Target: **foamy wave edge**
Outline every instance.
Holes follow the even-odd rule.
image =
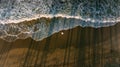
[[[112,18],[108,19],[110,18],[102,20],[97,20],[90,18],[83,18],[80,16],[73,16],[62,14],[58,14],[54,15],[50,14],[41,14],[39,15],[34,15],[33,17],[29,18],[22,18],[18,20],[13,20],[9,19],[5,20],[0,20],[0,24],[4,24],[15,23],[20,23],[24,21],[29,21],[35,19],[42,18],[43,17],[48,18],[59,17],[66,18],[71,19],[69,18],[79,19],[85,21],[89,21],[95,23],[96,22],[100,22],[104,23],[111,22],[115,23],[116,22],[120,22],[120,17],[116,18]],[[111,19],[112,19],[112,20],[111,21]]]
[[[107,19],[101,20],[96,20],[89,18],[87,18],[85,19],[80,16],[73,16],[62,14],[53,15],[49,14],[46,14],[42,15],[36,15],[31,18],[25,18],[17,20],[3,20],[5,21],[1,20],[3,21],[0,20],[0,38],[9,42],[16,41],[14,40],[21,39],[25,39],[29,37],[31,37],[33,40],[40,41],[45,38],[51,36],[51,35],[60,31],[65,30],[71,29],[77,26],[88,27],[92,27],[97,28],[110,26],[114,25],[119,22],[120,22],[120,18],[117,18],[113,20],[114,19],[110,20],[112,19],[105,20]],[[27,24],[27,21],[29,25],[29,20],[30,21],[35,20],[38,20],[39,18],[40,23],[35,23],[35,24],[31,22],[30,23],[30,25],[31,23],[30,28]],[[48,19],[52,20],[58,18],[56,21],[50,21],[48,24],[46,20],[46,22],[41,22],[41,18],[45,18],[42,20]],[[38,29],[39,30],[35,31],[34,30],[36,27],[37,25]],[[66,21],[63,20],[66,19]],[[24,23],[25,21],[26,23]],[[75,21],[72,21],[73,20]]]

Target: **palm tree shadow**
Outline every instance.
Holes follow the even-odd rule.
[[[43,56],[40,57],[45,58],[46,58],[48,53],[53,53],[57,50],[55,49],[63,49],[65,52],[68,48],[73,47],[78,51],[77,54],[78,58],[77,60],[77,64],[81,63],[86,64],[80,61],[86,60],[85,59],[85,57],[84,57],[87,53],[88,47],[91,50],[92,48],[92,52],[90,51],[89,52],[90,54],[91,52],[95,58],[97,55],[102,56],[102,55],[106,55],[106,59],[107,57],[110,58],[112,57],[109,57],[112,54],[118,51],[120,51],[120,49],[116,49],[119,48],[120,48],[120,43],[119,45],[120,38],[120,34],[119,36],[120,30],[119,32],[120,28],[120,23],[119,23],[115,25],[110,27],[97,28],[97,29],[91,27],[87,27],[83,28],[78,26],[78,27],[72,29],[60,31],[60,32],[56,33],[49,37],[44,39],[41,41],[36,41],[30,38],[29,38],[22,40],[20,39],[10,43],[11,42],[7,42],[3,40],[0,40],[0,55],[7,53],[8,53],[13,50],[16,49],[22,49],[27,48],[27,53],[25,55],[27,56],[30,52],[31,54],[31,50],[35,50],[37,53],[42,52],[43,52]],[[95,60],[92,56],[93,63],[91,64],[97,64],[93,62],[95,61]],[[99,54],[102,50],[106,52],[103,52],[103,54]],[[61,31],[62,33],[63,31],[64,35],[61,35]],[[27,58],[23,60],[27,60],[30,58]],[[95,54],[96,54],[95,57],[94,54]],[[38,57],[37,54],[36,57]],[[111,54],[109,55],[106,54]]]

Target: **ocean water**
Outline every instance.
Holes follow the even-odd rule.
[[[81,0],[0,0],[0,38],[1,38],[9,42],[14,41],[17,39],[24,39],[30,37],[37,41],[39,41],[53,34],[62,30],[65,30],[73,28],[77,26],[88,27],[92,27],[97,28],[110,26],[114,25],[120,21],[120,0]]]

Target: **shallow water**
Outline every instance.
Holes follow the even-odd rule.
[[[37,41],[39,41],[43,39],[52,35],[53,34],[62,30],[65,30],[73,28],[77,26],[88,27],[92,27],[96,28],[110,26],[114,25],[120,21],[119,19],[120,15],[120,1],[118,0],[111,0],[113,1],[105,0],[66,0],[57,0],[59,1],[53,0],[49,0],[51,1],[45,0],[6,0],[0,0],[0,38],[10,42],[13,41],[15,41],[17,39],[24,39],[30,37]]]

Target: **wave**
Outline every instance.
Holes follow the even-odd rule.
[[[73,28],[77,26],[88,27],[95,27],[93,28],[105,27],[114,25],[119,22],[120,22],[120,7],[119,0],[110,0],[112,1],[106,0],[67,0],[28,0],[0,0],[0,38],[1,38],[9,42],[14,41],[17,39],[24,39],[30,37],[37,41],[39,41],[53,34],[62,30],[65,30]]]
[[[15,41],[17,39],[25,39],[29,37],[33,38],[34,40],[39,41],[53,34],[62,30],[65,30],[73,28],[77,26],[88,27],[94,27],[96,28],[109,26],[117,24],[114,22],[109,22],[103,23],[99,22],[95,23],[97,22],[86,21],[85,19],[85,21],[80,19],[72,18],[56,17],[51,18],[41,17],[43,18],[34,19],[29,21],[25,21],[18,23],[12,23],[4,24],[0,24],[0,38],[1,38],[10,42],[13,41]]]
[[[120,17],[113,19],[115,18],[110,19],[112,18],[108,19],[98,20],[91,18],[82,18],[82,16],[73,16],[62,14],[50,15],[52,14],[44,14],[42,15],[41,13],[40,15],[36,15],[30,18],[24,18],[16,20],[9,20],[11,19],[4,20],[0,20],[0,24],[5,24],[16,23],[20,23],[25,21],[29,21],[41,18],[50,18],[51,19],[55,17],[56,18],[60,17],[63,18],[72,19],[76,19],[84,21],[88,22],[86,21],[90,22],[97,23],[95,22],[106,23],[110,23],[108,22],[112,23],[111,22],[115,23],[120,22]]]

